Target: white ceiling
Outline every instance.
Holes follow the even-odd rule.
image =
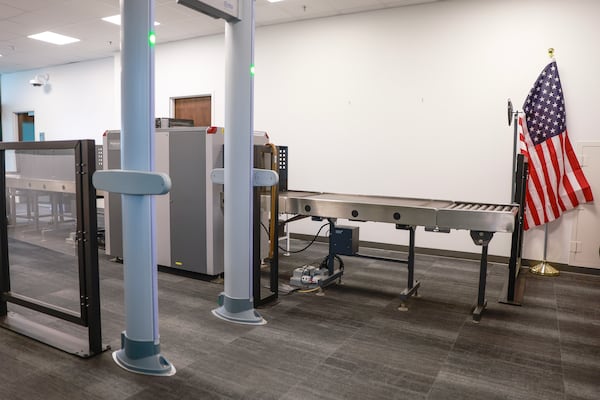
[[[120,27],[100,20],[104,17],[119,14],[119,0],[0,0],[0,74],[107,57],[119,50]],[[300,20],[432,2],[438,0],[287,0],[277,3],[270,3],[265,0],[256,0],[256,25],[262,26]],[[195,37],[216,34],[224,31],[224,22],[203,15],[177,4],[175,0],[155,0],[155,16],[160,25],[155,28],[158,44]],[[81,39],[77,43],[61,46],[44,43],[26,37],[47,30]]]

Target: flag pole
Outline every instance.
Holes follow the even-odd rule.
[[[513,156],[512,160],[511,183],[511,193],[510,202],[516,202],[515,196],[516,188],[516,181],[514,178],[516,171],[517,148],[518,136],[518,122],[517,120],[519,112],[514,110],[512,102],[509,97],[507,105],[508,123],[509,127],[513,124],[514,128],[513,137]]]
[[[513,113],[513,120],[514,130],[513,134],[514,138],[513,147],[513,156],[512,169],[513,167],[511,178],[512,185],[511,186],[512,189],[511,194],[511,201],[516,202],[515,196],[517,183],[516,179],[514,177],[516,172],[517,166],[517,153],[518,131],[518,111]]]
[[[559,276],[559,271],[547,262],[547,256],[548,234],[548,222],[544,226],[544,241],[543,260],[538,264],[530,268],[531,273],[543,276]],[[554,48],[548,48],[548,55],[550,59],[554,59]]]
[[[543,258],[542,262],[530,268],[530,272],[537,275],[548,276],[558,276],[560,271],[555,268],[549,263],[547,261],[547,256],[548,234],[548,222],[544,226],[544,245]]]

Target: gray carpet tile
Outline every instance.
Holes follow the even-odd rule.
[[[490,263],[487,278],[488,308],[479,323],[473,323],[470,312],[477,295],[479,261],[416,255],[415,278],[422,283],[417,296],[408,300],[406,311],[399,311],[399,294],[406,285],[407,272],[404,264],[364,258],[343,257],[346,267],[341,283],[330,286],[322,293],[282,293],[276,302],[258,309],[268,322],[265,326],[236,325],[219,320],[211,315],[223,286],[221,280],[204,281],[158,272],[159,320],[162,353],[177,367],[177,375],[170,377],[150,377],[124,371],[113,362],[110,350],[90,359],[77,358],[7,330],[0,329],[0,399],[98,399],[121,400],[163,399],[326,399],[533,399],[597,400],[600,396],[600,276],[565,273],[553,278],[535,276],[524,270],[525,294],[521,308],[498,303],[507,273],[506,265]],[[76,280],[65,269],[69,256],[65,251],[53,255],[46,249],[40,254],[26,251],[12,256],[14,280],[29,294],[70,309],[77,298]],[[123,299],[123,266],[100,254],[103,339],[115,349],[120,348],[120,335],[125,326]],[[280,283],[287,284],[294,268],[322,261],[328,246],[317,242],[305,252],[280,257]],[[83,330],[10,304],[9,309],[50,326],[83,334]],[[406,254],[374,249],[360,249],[379,256],[406,258]],[[300,249],[306,242],[292,240],[293,249]]]

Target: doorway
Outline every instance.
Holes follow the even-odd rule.
[[[18,141],[22,141],[29,142],[35,141],[35,120],[33,110],[28,112],[16,113],[17,119]]]
[[[583,204],[576,209],[576,218],[573,225],[570,254],[569,259],[569,265],[590,268],[600,269],[600,175],[600,142],[578,143],[577,152],[580,157],[582,169],[593,192],[594,198],[594,202]]]
[[[173,98],[174,118],[177,119],[190,119],[194,121],[194,127],[205,126],[211,126],[211,116],[212,112],[211,95],[207,96],[202,96],[178,98]]]

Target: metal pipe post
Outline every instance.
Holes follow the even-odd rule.
[[[514,177],[515,177],[517,164],[517,154],[519,151],[517,150],[518,136],[518,111],[513,114],[513,151],[511,180],[511,195],[510,202],[516,202],[515,196],[517,183]]]
[[[530,272],[538,275],[547,276],[557,276],[560,274],[559,270],[552,266],[547,260],[548,232],[548,222],[544,226],[544,241],[543,260],[538,264],[530,268]]]
[[[254,308],[252,284],[253,237],[252,233],[253,185],[253,74],[254,52],[254,0],[240,0],[240,20],[227,22],[225,33],[226,47],[225,151],[224,182],[225,209],[224,214],[224,272],[225,276],[224,291],[219,298],[220,307],[212,311],[214,315],[227,321],[245,324],[261,325],[267,323]]]
[[[151,195],[122,194],[123,214],[123,246],[126,328],[122,335],[122,349],[113,353],[113,358],[117,364],[127,370],[148,375],[173,375],[176,369],[160,353],[158,322],[157,279],[156,259],[154,241],[154,203]],[[121,60],[122,64],[121,81],[122,146],[121,155],[121,165],[124,170],[149,171],[153,170],[154,144],[154,39],[153,35],[154,11],[154,0],[121,0]]]

